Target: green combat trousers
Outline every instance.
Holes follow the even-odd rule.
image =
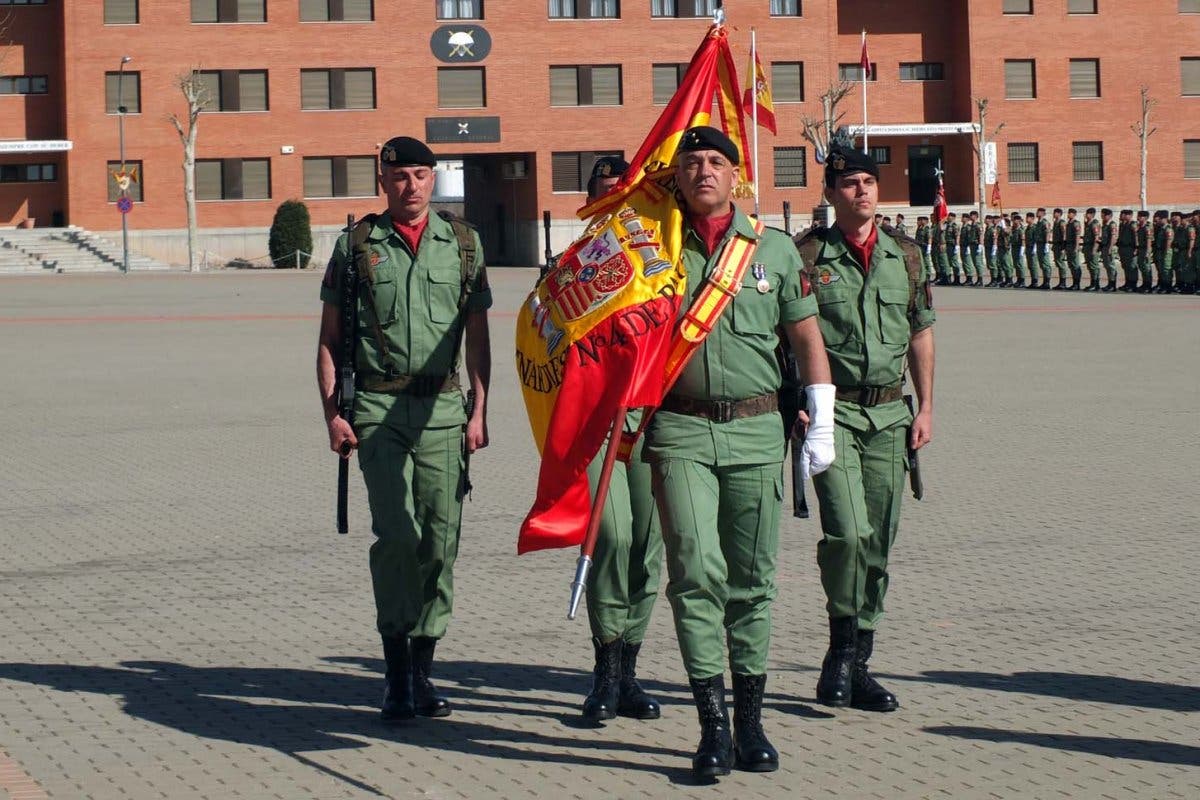
[[[586,591],[588,616],[592,635],[606,643],[622,637],[628,643],[637,644],[643,641],[658,590],[662,556],[662,537],[651,489],[651,468],[641,458],[643,439],[639,439],[628,465],[619,461],[615,463]],[[602,468],[604,449],[587,468],[590,485],[594,494]]]
[[[1040,245],[1038,245],[1038,255],[1040,266],[1042,282],[1049,283],[1055,264],[1053,252],[1048,252]]]
[[[1101,255],[1104,271],[1107,277],[1108,282],[1107,286],[1115,287],[1117,280],[1117,254],[1115,249],[1111,249],[1101,251]]]
[[[1148,253],[1139,253],[1137,256],[1137,269],[1140,275],[1139,288],[1147,288],[1151,286],[1153,281],[1153,268],[1154,264],[1152,256]]]
[[[1173,274],[1173,249],[1154,247],[1154,263],[1157,267],[1158,277],[1158,281],[1157,286],[1170,288],[1172,286]]]
[[[1127,247],[1119,247],[1117,251],[1123,274],[1125,286],[1134,286],[1137,282],[1137,275],[1139,266],[1135,249]]]
[[[1097,286],[1100,282],[1100,255],[1097,251],[1087,250],[1083,255],[1084,261],[1090,280],[1090,286]]]
[[[927,281],[932,281],[936,279],[936,276],[933,264],[932,254],[922,249],[922,262],[924,278]]]
[[[685,459],[671,458],[652,464],[654,493],[660,514],[669,579],[666,593],[674,612],[675,626],[687,676],[696,680],[724,674],[726,639],[728,643],[728,664],[734,674],[765,675],[771,627],[771,604],[776,595],[775,574],[783,490],[781,462],[717,467]]]
[[[888,586],[888,557],[897,532],[905,474],[907,423],[900,423],[881,430],[856,431],[840,424],[835,425],[835,445],[837,457],[830,469],[813,477],[814,488],[819,504],[823,537],[818,544],[817,559],[827,600],[829,618],[856,617],[859,630],[875,630],[883,614],[884,599]]]
[[[1015,246],[1011,248],[1011,254],[1010,259],[1012,267],[1015,272],[1017,280],[1022,283],[1027,282],[1027,277],[1025,255],[1024,247],[1019,246]]]
[[[380,424],[363,427],[359,432],[359,462],[366,484],[375,540],[370,549],[370,563],[379,631],[385,637],[408,635],[438,639],[444,636],[451,616],[453,597],[453,568],[459,544],[463,491],[462,426],[418,429]]]
[[[968,245],[961,245],[959,251],[960,259],[965,277],[972,280],[978,277],[983,277],[979,267],[974,246]]]

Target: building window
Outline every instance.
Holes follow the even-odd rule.
[[[839,81],[848,82],[861,82],[863,79],[863,71],[860,62],[842,63],[838,65],[838,77]],[[878,71],[876,63],[872,62],[870,65],[870,75],[868,80],[873,81],[877,80]]]
[[[615,156],[623,158],[623,151],[616,150],[612,151],[585,151],[553,152],[551,156],[552,192],[585,192],[595,162],[600,158],[607,156]]]
[[[1078,181],[1104,181],[1103,158],[1103,150],[1101,142],[1074,142],[1073,147],[1073,180]]]
[[[304,157],[303,166],[304,196],[310,198],[357,197],[373,197],[377,196],[376,161],[374,156]]]
[[[483,20],[483,0],[435,0],[438,19],[458,19]]]
[[[11,5],[41,5],[45,4],[46,0],[0,0],[0,6]]]
[[[617,65],[581,65],[577,66],[550,66],[550,101],[552,106],[616,106],[622,104],[621,77],[621,67]]]
[[[46,94],[48,90],[48,77],[44,76],[8,75],[10,76],[0,76],[0,95],[19,95]]]
[[[668,64],[652,64],[652,83],[653,103],[659,105],[667,104],[676,91],[688,66],[686,63],[672,63]]]
[[[770,0],[769,9],[771,16],[788,16],[797,17],[802,16],[802,11],[801,0]]]
[[[197,73],[202,88],[203,110],[210,112],[248,112],[269,110],[268,103],[267,71],[263,70],[221,70],[219,71],[204,71]]]
[[[807,186],[806,147],[774,147],[774,187],[779,188],[798,188]]]
[[[1200,58],[1196,57],[1181,58],[1181,71],[1182,93],[1185,96],[1200,96]]]
[[[56,180],[57,168],[52,162],[44,164],[10,164],[0,165],[0,183],[51,182]],[[7,4],[0,0],[0,5]]]
[[[1005,76],[1005,95],[1007,99],[1032,99],[1036,97],[1035,60],[1005,60],[1004,64]]]
[[[372,68],[356,69],[337,69],[301,70],[301,110],[357,110],[375,108],[375,74]]]
[[[307,22],[342,21],[351,22],[370,21],[374,20],[373,9],[373,0],[300,0],[300,21]]]
[[[196,160],[195,184],[197,200],[258,200],[270,198],[270,159],[239,159]]]
[[[712,16],[716,7],[716,0],[651,0],[651,16],[655,18],[679,18]]]
[[[1002,10],[1004,14],[1030,15],[1033,14],[1033,0],[1003,0]]]
[[[138,0],[104,0],[104,24],[135,24],[139,23],[138,10]]]
[[[142,162],[126,160],[125,165],[126,171],[135,173],[137,180],[130,182],[129,195],[134,202],[143,202],[144,171]],[[107,166],[107,202],[114,203],[122,196],[113,173],[120,172],[122,164],[118,161],[108,161]]]
[[[1095,98],[1100,96],[1100,67],[1098,59],[1071,59],[1069,63],[1070,73],[1069,77],[1070,85],[1070,98]]]
[[[619,0],[548,0],[549,6],[549,18],[554,19],[614,19],[619,18]]]
[[[486,108],[486,90],[484,69],[480,67],[462,68],[444,68],[437,69],[438,95],[438,107],[443,108]]]
[[[120,106],[124,106],[124,113],[140,114],[140,72],[123,72],[115,71],[105,73],[105,113],[110,114],[122,113]]]
[[[773,102],[804,102],[804,81],[803,62],[771,62],[771,89]]]
[[[869,153],[872,159],[879,165],[891,164],[891,150],[890,146],[880,146],[878,147],[869,147]]]
[[[900,64],[899,76],[901,81],[939,81],[944,79],[944,64],[936,62],[909,62]]]
[[[1038,145],[1034,143],[1009,143],[1007,147],[1008,179],[1010,183],[1030,183],[1039,181],[1039,168]]]
[[[1200,139],[1184,140],[1183,144],[1184,156],[1184,177],[1187,179],[1200,179]]]
[[[265,8],[265,0],[191,0],[191,22],[196,23],[261,23],[266,21]]]
[[[1094,15],[1098,13],[1097,6],[1097,0],[1068,0],[1068,14],[1073,14]]]
[[[1184,14],[1200,14],[1200,0],[1179,0],[1178,7],[1179,13]]]

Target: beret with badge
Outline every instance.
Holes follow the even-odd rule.
[[[718,129],[710,126],[696,126],[685,131],[678,147],[679,152],[691,152],[705,150],[715,150],[724,155],[735,167],[741,163],[738,149],[734,142]]]
[[[415,138],[404,136],[398,136],[390,139],[382,146],[380,153],[380,163],[396,166],[424,166],[432,168],[436,166],[437,161],[435,155],[426,144]]]
[[[830,149],[825,161],[825,186],[832,188],[838,177],[861,173],[867,173],[878,179],[879,175],[878,165],[870,155],[857,150],[839,146],[835,146]]]

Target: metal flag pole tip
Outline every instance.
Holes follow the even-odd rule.
[[[567,619],[572,621],[576,618],[578,607],[583,596],[586,586],[592,560],[590,556],[582,555],[578,558],[574,579],[571,583],[571,595]]]

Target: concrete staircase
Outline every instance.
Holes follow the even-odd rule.
[[[121,245],[98,236],[82,228],[72,226],[63,228],[0,229],[0,273],[25,273],[51,271],[59,273],[91,273],[120,272],[123,257]],[[168,266],[145,256],[130,253],[130,271],[167,270]]]

